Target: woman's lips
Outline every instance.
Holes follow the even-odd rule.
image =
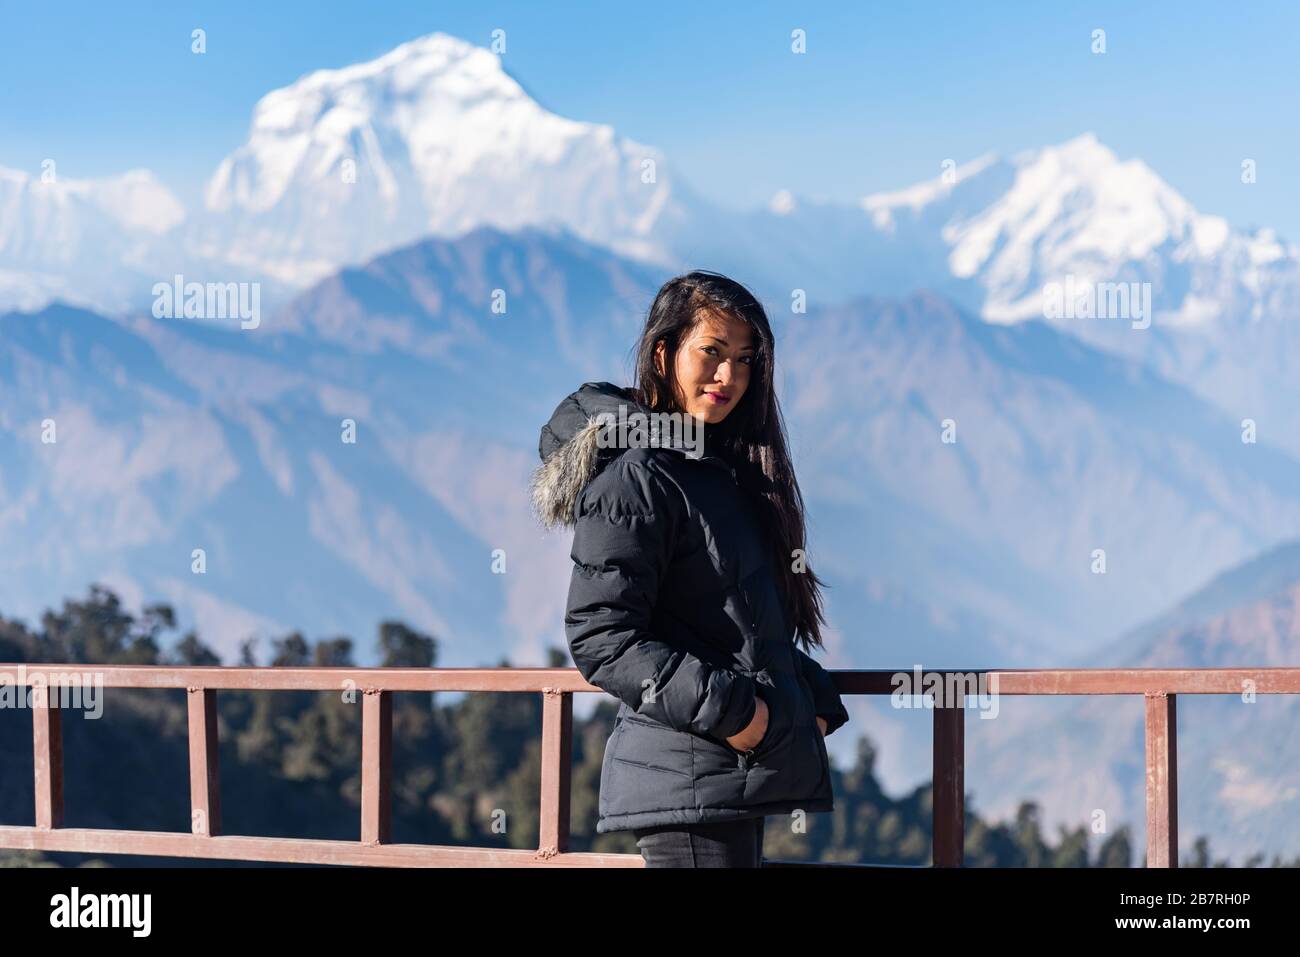
[[[730,396],[724,396],[718,393],[714,393],[706,392],[705,394],[710,400],[716,404],[724,404],[730,401]]]

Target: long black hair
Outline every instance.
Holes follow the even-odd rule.
[[[640,401],[653,412],[681,411],[676,402],[675,356],[681,343],[699,320],[713,314],[742,320],[751,327],[755,348],[749,383],[738,405],[721,424],[707,427],[708,440],[736,468],[738,482],[754,499],[771,547],[778,580],[791,613],[797,639],[803,642],[805,650],[823,646],[821,630],[825,622],[821,593],[825,583],[814,574],[807,560],[805,515],[802,495],[789,456],[785,427],[774,386],[774,339],[766,313],[756,297],[742,284],[715,272],[699,270],[672,278],[660,288],[651,306],[635,354],[635,391]],[[657,345],[664,342],[663,374],[655,363]]]

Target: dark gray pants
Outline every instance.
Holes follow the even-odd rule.
[[[724,822],[709,822],[690,825],[668,825],[632,830],[647,867],[703,867],[752,868],[761,866],[765,817],[756,817]]]

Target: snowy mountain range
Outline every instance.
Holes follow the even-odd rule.
[[[1265,229],[1237,232],[1222,217],[1201,214],[1139,159],[1120,160],[1090,133],[1044,149],[942,164],[910,189],[869,195],[857,203],[811,203],[782,192],[767,209],[726,210],[695,194],[658,150],[621,137],[611,127],[561,117],[539,105],[491,52],[448,34],[436,33],[405,43],[374,61],[310,74],[256,103],[247,141],[223,160],[207,184],[203,209],[187,211],[146,171],[113,180],[76,183],[8,170],[0,172],[0,308],[34,309],[57,298],[111,313],[149,304],[152,284],[179,270],[220,281],[259,279],[269,287],[263,301],[277,304],[335,271],[427,237],[451,238],[480,227],[561,229],[632,259],[671,270],[704,264],[740,275],[765,294],[786,303],[796,288],[823,304],[863,294],[899,297],[921,288],[940,293],[993,323],[1046,317],[1085,341],[1135,357],[1237,416],[1257,419],[1262,440],[1298,447],[1280,420],[1296,393],[1291,372],[1300,357],[1294,319],[1300,309],[1300,250]],[[1154,316],[1148,329],[1119,318],[1048,318],[1043,290],[1069,281],[1084,287],[1099,282],[1150,283]]]

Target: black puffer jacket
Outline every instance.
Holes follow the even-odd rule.
[[[794,643],[790,616],[781,597],[757,513],[725,458],[711,454],[692,459],[682,448],[599,448],[597,415],[645,410],[626,391],[605,382],[587,383],[561,403],[541,433],[539,466],[532,487],[534,506],[546,526],[574,526],[572,577],[564,620],[574,663],[585,679],[621,700],[602,766],[597,833],[668,824],[684,824],[834,808],[829,761],[815,715],[825,718],[830,734],[849,719],[828,673]],[[756,694],[770,706],[768,730],[751,752],[735,750],[724,740],[745,728],[756,711]]]

